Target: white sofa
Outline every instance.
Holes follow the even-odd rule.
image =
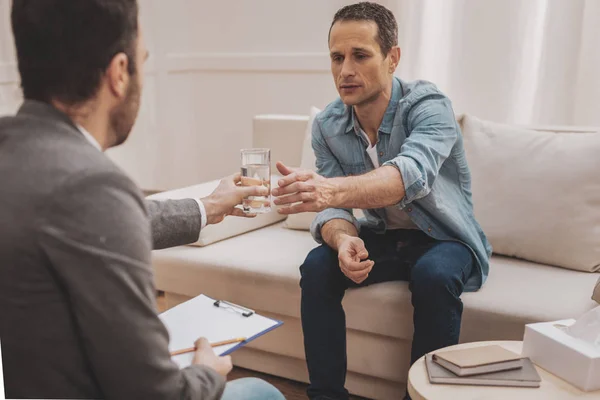
[[[465,136],[467,155],[473,174],[473,189],[476,213],[485,230],[491,232],[491,241],[505,253],[525,258],[548,260],[542,263],[494,255],[492,259],[489,280],[479,292],[463,294],[464,310],[461,334],[461,342],[500,339],[521,340],[527,323],[576,317],[598,305],[590,299],[599,274],[571,269],[597,270],[600,264],[599,249],[589,241],[600,243],[600,223],[597,216],[583,215],[584,223],[591,224],[582,234],[595,233],[595,237],[570,242],[570,221],[578,222],[582,219],[565,211],[564,215],[546,215],[553,212],[551,205],[560,200],[558,196],[544,199],[541,203],[550,202],[547,207],[526,211],[516,197],[539,196],[506,179],[494,163],[502,160],[490,160],[490,146],[500,153],[510,153],[513,141],[498,140],[497,129],[488,129],[483,122],[473,119],[462,130],[480,130],[484,142],[473,143]],[[285,222],[279,222],[203,246],[187,246],[153,252],[157,289],[166,291],[169,306],[201,293],[237,303],[284,321],[283,326],[233,354],[234,363],[239,366],[300,381],[307,382],[300,317],[299,267],[309,251],[317,245],[307,231],[286,229]],[[348,356],[347,387],[351,393],[374,399],[398,399],[405,392],[412,334],[412,309],[407,282],[389,282],[347,292],[344,303],[347,316]],[[280,160],[290,165],[300,165],[306,134],[308,116],[259,116],[254,119],[253,146],[271,148],[273,161]],[[578,212],[600,214],[596,185],[585,190],[592,198],[592,205],[586,197]],[[544,174],[543,161],[533,158],[533,166],[526,166],[530,174]],[[571,260],[566,252],[572,252],[573,265],[561,268],[544,264],[563,265]],[[507,186],[497,194],[486,192],[488,185],[491,190],[501,184]],[[520,180],[528,188],[527,173],[519,173]],[[585,255],[578,256],[578,245],[585,246]],[[531,218],[538,218],[540,223],[531,225]],[[517,168],[512,160],[505,168]],[[587,130],[566,129],[577,134]],[[513,233],[507,223],[512,223],[516,227]],[[496,215],[504,204],[506,211]],[[545,232],[535,232],[536,226]],[[566,226],[560,225],[564,216]],[[545,162],[559,162],[548,158]]]

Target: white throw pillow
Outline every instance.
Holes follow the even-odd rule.
[[[467,158],[472,175],[472,190],[476,217],[494,248],[495,253],[516,257],[536,262],[582,271],[597,271],[600,267],[600,180],[598,176],[600,169],[600,132],[562,132],[539,131],[484,121],[465,114],[460,119]]]
[[[229,216],[224,219],[221,223],[207,226],[201,231],[199,240],[191,245],[200,246],[204,246],[235,236],[273,224],[281,221],[285,219],[285,215],[278,214],[273,203],[271,213],[259,214],[254,218],[248,218]],[[201,184],[160,193],[147,197],[151,199],[157,200],[172,199],[199,198],[205,197],[211,194],[218,185],[221,180],[217,180]],[[277,181],[280,179],[281,175],[272,174],[271,179],[271,188],[277,187]]]
[[[321,110],[315,107],[311,107],[309,120],[306,128],[302,151],[301,163],[300,168],[316,171],[316,158],[312,146],[312,126],[317,115]],[[309,230],[310,226],[316,215],[313,211],[304,213],[289,215],[284,224],[285,228],[298,230]]]

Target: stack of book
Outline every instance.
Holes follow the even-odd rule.
[[[485,346],[454,350],[442,350],[426,356],[426,365],[430,383],[496,386],[540,387],[541,379],[535,367],[529,358],[524,358],[498,345]]]

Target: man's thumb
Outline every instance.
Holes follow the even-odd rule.
[[[293,173],[293,169],[288,167],[281,162],[277,162],[276,165],[276,166],[278,170],[282,175],[286,176],[292,173]]]
[[[355,245],[355,251],[357,255],[360,259],[365,259],[367,258],[369,254],[363,242],[356,242]]]
[[[209,342],[206,338],[202,337],[198,339],[197,339],[195,343],[195,347],[198,349],[200,349],[210,347],[210,343]]]

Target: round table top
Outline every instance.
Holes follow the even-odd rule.
[[[501,387],[439,384],[430,384],[423,356],[410,368],[408,380],[408,390],[413,400],[426,400],[449,399],[473,400],[477,399],[498,400],[540,399],[541,400],[600,399],[600,391],[585,393],[563,380],[536,366],[542,380],[540,388]],[[475,347],[496,344],[521,355],[522,341],[489,341],[483,342],[467,343],[449,347],[443,350]]]

